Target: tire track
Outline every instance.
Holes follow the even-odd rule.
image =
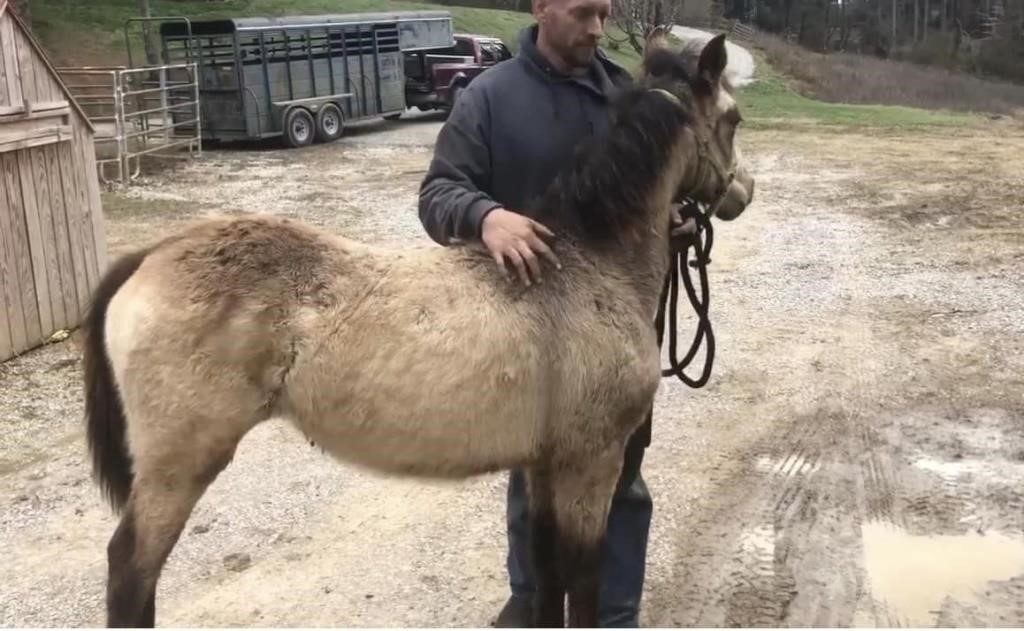
[[[886,523],[901,527],[905,525],[897,512],[895,500],[898,484],[896,472],[891,456],[878,448],[879,439],[874,429],[866,424],[861,429],[859,439],[863,455],[861,466],[861,470],[864,481],[864,513],[868,520]]]
[[[814,505],[821,494],[815,479],[825,468],[826,455],[822,449],[826,434],[820,410],[794,419],[783,435],[772,434],[741,453],[725,454],[725,461],[744,462],[745,466],[717,484],[714,509],[702,512],[693,529],[696,534],[680,542],[676,561],[677,573],[670,582],[684,587],[683,594],[653,594],[648,608],[657,619],[651,621],[656,625],[719,627],[723,626],[776,627],[789,623],[791,604],[798,593],[795,565],[799,560],[799,535],[815,527],[817,515]]]

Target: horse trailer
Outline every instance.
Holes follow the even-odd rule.
[[[254,140],[282,135],[286,145],[297,147],[339,139],[347,122],[399,114],[406,108],[403,53],[453,45],[454,38],[451,14],[446,11],[411,11],[403,12],[190,21],[186,19],[162,22],[159,30],[165,63],[197,63],[203,140]]]

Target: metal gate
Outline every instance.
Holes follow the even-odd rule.
[[[196,63],[142,67],[86,67],[57,69],[96,129],[95,140],[98,175],[102,183],[126,185],[140,175],[142,156],[166,159],[190,159],[202,154],[199,94]]]

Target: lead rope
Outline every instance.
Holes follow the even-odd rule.
[[[662,377],[675,376],[691,388],[700,388],[706,384],[710,376],[715,350],[714,336],[709,316],[709,295],[707,265],[711,262],[709,257],[713,242],[713,228],[708,216],[703,213],[695,200],[688,200],[680,211],[683,220],[694,219],[698,230],[681,250],[672,254],[668,273],[663,288],[656,317],[657,342],[660,350],[665,336],[666,312],[671,315],[668,321],[669,353],[670,368],[662,369]],[[678,326],[677,313],[680,276],[690,301],[698,317],[697,329],[688,352],[681,360],[677,359]],[[703,339],[707,341],[703,371],[697,379],[690,378],[684,371],[693,359]],[[701,290],[698,298],[691,276],[691,268],[697,269]],[[689,260],[691,249],[695,255],[693,261]]]

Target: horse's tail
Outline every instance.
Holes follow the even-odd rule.
[[[132,463],[126,440],[126,419],[106,348],[105,325],[108,307],[112,298],[127,280],[134,274],[151,250],[147,249],[126,255],[112,264],[101,280],[93,296],[93,302],[83,323],[85,338],[83,363],[84,369],[86,424],[87,441],[92,457],[93,475],[116,512],[120,512],[128,501],[133,480]]]

